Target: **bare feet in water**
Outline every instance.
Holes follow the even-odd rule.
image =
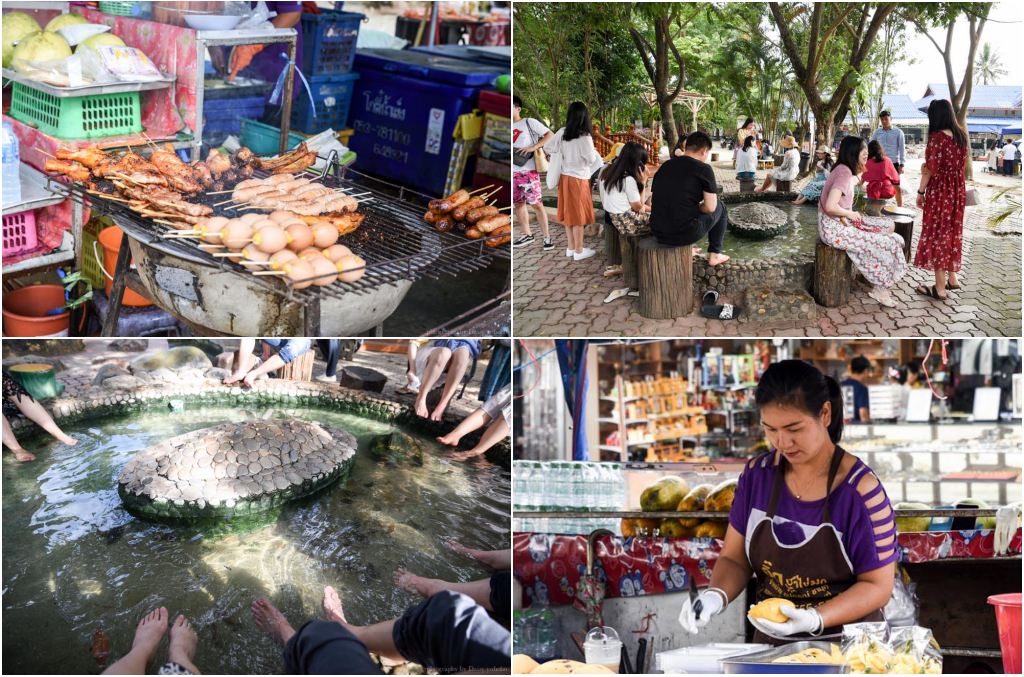
[[[187,619],[183,615],[179,615],[175,620],[170,629],[170,641],[168,651],[168,660],[177,663],[196,674],[200,674],[192,662],[194,657],[198,639],[197,634]]]
[[[146,656],[148,660],[155,652],[168,627],[168,612],[166,608],[159,607],[141,619],[137,627],[133,641],[131,651]]]
[[[430,418],[431,421],[442,421],[447,404],[448,403],[439,403],[431,413]]]
[[[348,624],[344,614],[342,603],[338,594],[334,588],[330,586],[325,586],[324,591],[324,596],[322,602],[322,607],[327,619],[347,626]]]
[[[440,443],[447,446],[457,447],[459,444],[462,436],[455,436],[454,431],[445,435],[437,437],[436,440]]]
[[[77,445],[78,441],[74,438],[66,434],[62,433],[56,436],[56,439],[66,445],[71,446]]]
[[[282,646],[295,634],[295,630],[279,610],[265,598],[259,598],[252,603],[251,610],[254,620],[259,628]]]
[[[28,451],[24,449],[11,449],[17,461],[22,462],[26,462],[35,460],[35,455]]]
[[[433,595],[434,590],[431,579],[424,578],[410,572],[401,566],[394,572],[394,581],[395,585],[405,590],[426,597]]]
[[[427,406],[425,394],[421,392],[417,397],[415,404],[415,412],[418,417],[425,418],[429,417],[429,410]]]

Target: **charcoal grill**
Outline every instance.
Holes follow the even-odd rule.
[[[253,276],[245,267],[199,249],[198,242],[161,237],[171,229],[133,211],[124,204],[87,191],[85,185],[50,179],[51,187],[111,218],[124,232],[111,293],[111,307],[101,334],[114,335],[122,292],[127,287],[151,297],[154,302],[201,333],[259,336],[307,335],[359,335],[381,325],[397,308],[416,279],[475,271],[487,267],[495,257],[509,257],[509,247],[489,248],[480,240],[470,240],[455,234],[436,232],[422,220],[423,207],[391,195],[360,180],[358,172],[340,167],[332,156],[327,167],[336,167],[334,176],[321,176],[323,185],[352,192],[367,193],[358,211],[367,215],[359,229],[338,239],[366,261],[366,273],[359,281],[295,289],[290,282],[270,276]],[[217,216],[238,216],[228,205],[213,206],[225,197],[205,195],[189,199],[211,206]],[[256,172],[256,179],[270,175],[265,172]]]

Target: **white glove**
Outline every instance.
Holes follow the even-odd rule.
[[[708,588],[699,594],[693,605],[685,601],[680,612],[678,620],[685,631],[690,634],[696,634],[707,625],[712,617],[722,612],[726,605],[726,597],[724,592],[716,588]],[[694,607],[698,602],[703,606],[698,620]]]
[[[1021,508],[1019,503],[1002,506],[997,510],[996,521],[996,526],[994,532],[994,550],[996,555],[1005,555],[1015,532],[1020,519],[1020,514]]]
[[[754,627],[769,636],[776,638],[783,638],[793,635],[803,633],[817,634],[823,630],[823,620],[819,612],[815,609],[802,609],[791,606],[780,606],[779,610],[791,620],[783,623],[773,622],[758,618],[751,618],[748,613],[748,618]]]

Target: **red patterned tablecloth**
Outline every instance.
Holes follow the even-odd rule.
[[[596,540],[595,572],[604,583],[607,598],[636,596],[688,590],[691,576],[702,587],[709,584],[711,573],[722,546],[722,540],[708,538],[688,539],[606,537]],[[577,584],[586,569],[587,536],[526,533],[515,533],[513,537],[513,571],[524,590],[523,605],[535,602],[555,606],[573,603]],[[908,533],[898,535],[901,563],[915,563],[952,558],[993,558],[993,533],[990,529],[964,531]],[[1010,554],[1021,555],[1022,535],[1019,528],[1010,544]]]
[[[690,578],[694,576],[699,586],[708,586],[713,565],[720,551],[722,542],[716,539],[625,538],[617,536],[598,538],[596,544],[595,572],[602,581],[606,581],[606,597],[625,597],[688,590]],[[513,538],[514,574],[524,588],[524,605],[535,601],[550,605],[572,604],[577,583],[586,570],[587,536],[516,533]]]

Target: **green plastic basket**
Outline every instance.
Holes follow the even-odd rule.
[[[85,279],[89,281],[93,289],[105,289],[105,278],[102,266],[103,251],[98,242],[98,234],[106,225],[99,220],[94,218],[83,228],[82,239],[81,259],[79,263],[79,269]]]
[[[112,1],[106,2],[102,1],[98,3],[100,12],[111,15],[124,16],[133,16],[137,15],[137,7],[138,3],[129,1]]]
[[[143,129],[141,122],[141,97],[139,92],[94,95],[78,97],[56,97],[16,82],[13,84],[9,116],[30,125],[49,135],[64,139],[87,139],[140,133]]]

